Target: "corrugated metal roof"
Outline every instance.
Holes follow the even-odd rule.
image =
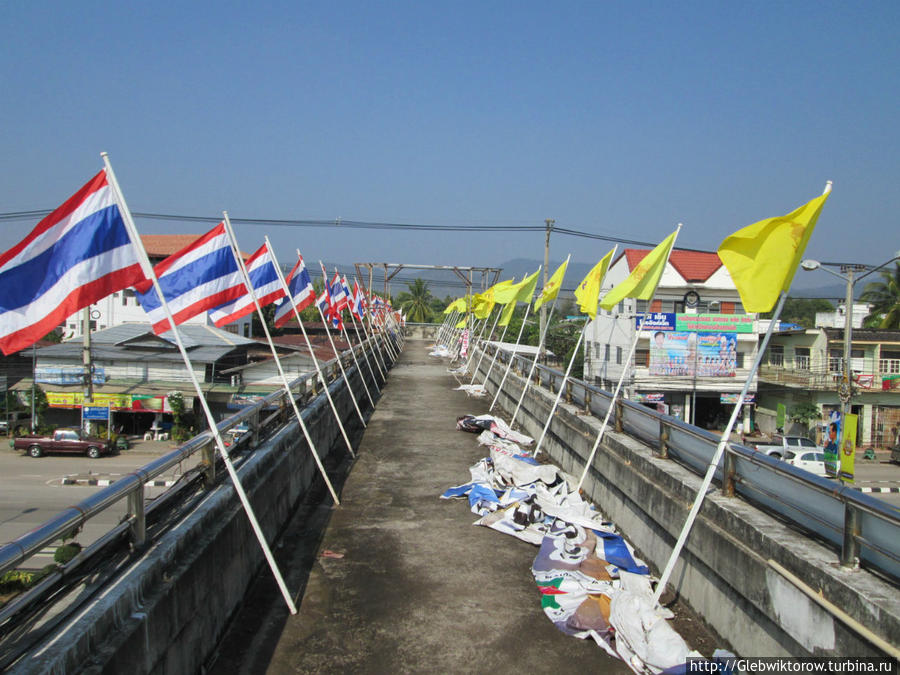
[[[190,245],[204,233],[197,234],[171,234],[141,235],[141,239],[144,247],[149,257],[153,259],[162,259],[180,251]],[[242,256],[246,259],[248,257],[246,253],[242,252]]]

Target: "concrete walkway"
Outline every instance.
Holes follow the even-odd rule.
[[[488,404],[451,389],[457,385],[444,362],[428,356],[426,341],[408,341],[364,434],[355,463],[320,541],[297,616],[283,615],[277,640],[261,664],[259,653],[242,663],[215,662],[212,671],[290,673],[491,673],[630,672],[623,663],[606,655],[595,643],[568,637],[557,631],[543,613],[530,567],[538,548],[489,529],[472,526],[477,517],[468,510],[467,502],[438,499],[445,488],[469,481],[468,467],[486,454],[473,435],[454,430],[458,415],[485,412]]]

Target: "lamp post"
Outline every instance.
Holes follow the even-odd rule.
[[[808,259],[801,261],[801,267],[807,271],[813,271],[819,269],[842,279],[846,282],[844,339],[843,350],[842,378],[838,391],[841,407],[841,429],[838,448],[843,448],[846,415],[850,412],[852,394],[850,361],[851,355],[854,287],[857,282],[898,259],[900,256],[895,256],[889,260],[875,267],[862,264],[836,263],[822,263],[816,260]],[[835,271],[826,266],[835,266],[839,268],[840,272]]]

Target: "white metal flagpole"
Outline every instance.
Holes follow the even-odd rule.
[[[230,239],[233,253],[236,261],[241,271],[245,286],[252,299],[281,379],[283,387],[311,453],[322,476],[336,504],[341,504],[338,496],[328,476],[317,450],[314,442],[304,422],[280,359],[276,350],[254,289],[238,246],[235,234],[226,210],[223,214],[226,230]]]
[[[386,381],[388,367],[383,355],[380,343],[380,337],[377,333],[372,320],[373,307],[372,302],[371,293],[365,283],[361,283],[366,303],[364,318],[364,326],[367,319],[369,327],[369,332],[372,342],[373,354],[382,374],[383,382]],[[362,282],[361,276],[357,275],[357,281]]]
[[[363,385],[364,389],[372,407],[374,410],[375,404],[369,389],[357,358],[355,349],[344,324],[343,320],[341,320],[341,329],[348,344],[350,349],[351,355]],[[340,278],[337,283],[341,283]]]
[[[318,303],[318,297],[315,303],[329,339],[333,352],[337,361],[352,401],[363,427],[366,427],[366,423],[351,387],[343,363],[342,358],[337,349],[333,340],[327,320]],[[324,267],[322,267],[323,277],[324,282],[327,288],[328,281],[325,275]]]
[[[522,322],[515,346],[514,347],[505,371],[491,405],[488,410],[492,410],[497,400],[509,373],[517,352],[521,338],[531,307],[531,301],[529,300]]]
[[[324,391],[349,453],[352,458],[356,456],[351,443],[330,392],[329,383],[322,371],[299,312],[269,240],[266,235],[265,242],[286,296],[286,301],[290,302],[301,329],[307,348]]]
[[[618,382],[600,430],[595,441],[576,488],[576,491],[580,489],[592,464],[597,450],[607,427],[610,416],[615,407],[616,401],[622,386],[626,372],[630,366],[647,316],[650,312],[650,307],[656,292],[655,286],[652,295],[648,301],[647,308],[642,317],[641,322],[636,332],[627,357],[623,365]],[[667,265],[682,225],[679,223],[667,255],[665,264]]]
[[[588,323],[585,324],[579,334],[572,357],[571,357],[555,399],[534,450],[532,455],[536,457],[540,449],[554,414],[559,404],[572,368],[578,352],[579,347],[586,331]]]
[[[709,464],[705,475],[681,532],[658,583],[653,599],[654,606],[659,603],[659,599],[667,584],[682,549],[684,545],[714,476],[716,470],[728,443],[737,418],[754,377],[759,367],[775,325],[778,321],[787,295],[787,291],[782,291],[767,330],[764,338],[758,349],[757,354],[725,430],[723,432],[716,450]]]
[[[486,351],[483,342],[480,346],[481,351],[478,362],[475,367],[469,384],[472,385],[476,377]],[[502,312],[498,311],[493,325],[487,341],[491,341],[498,321]],[[495,307],[499,310],[499,304]]]
[[[101,156],[104,162],[109,183],[115,194],[125,224],[146,278],[150,280],[159,298],[185,366],[196,392],[218,451],[223,460],[230,478],[260,546],[291,614],[296,614],[297,610],[255,515],[235,469],[228,454],[214,417],[197,378],[186,350],[182,341],[170,308],[145,250],[110,163],[107,153],[103,152]]]
[[[378,383],[368,355],[368,336],[366,336],[366,341],[364,342],[356,322],[355,316],[352,307],[349,312],[351,317],[351,321],[359,343],[362,347],[362,352],[373,382],[374,386],[379,393],[381,390]],[[365,326],[363,326],[363,330],[365,333]]]

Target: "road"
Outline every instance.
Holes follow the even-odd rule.
[[[49,455],[36,459],[4,446],[0,453],[0,543],[9,542],[40,525],[65,508],[78,503],[105,487],[85,484],[63,485],[63,478],[86,480],[114,480],[119,476],[129,473],[175,448],[171,442],[136,441],[133,449],[114,455],[94,459],[73,455]],[[88,522],[77,539],[84,547],[120,521],[125,513],[126,501],[122,500]],[[52,551],[48,550],[30,561],[27,567],[38,568],[52,562]],[[173,480],[184,471],[194,466],[197,459],[183,465],[156,479]],[[165,487],[145,487],[145,499],[157,497]]]

